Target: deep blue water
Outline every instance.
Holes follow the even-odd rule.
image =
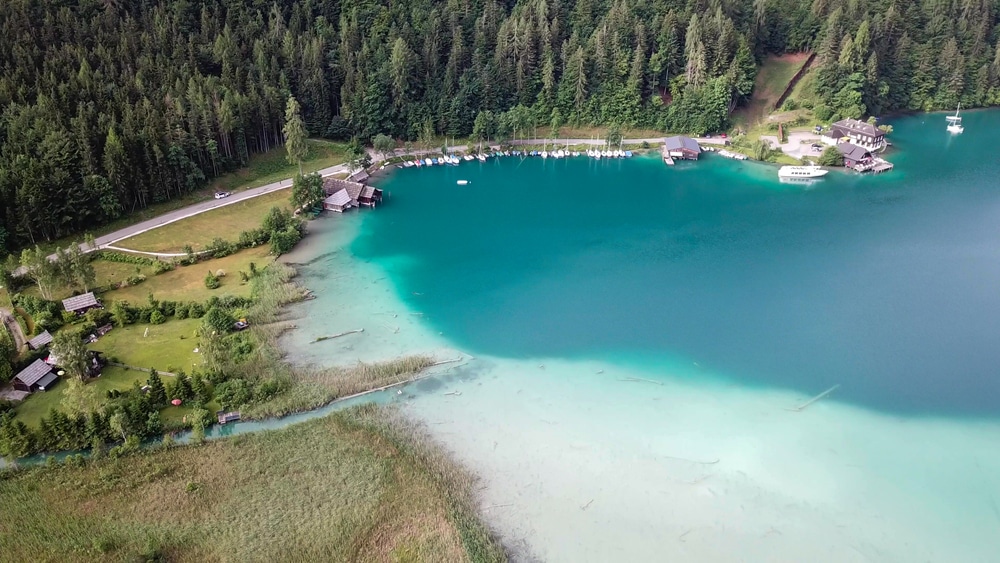
[[[950,137],[941,114],[894,119],[894,171],[876,178],[836,172],[811,187],[778,184],[775,168],[711,156],[670,169],[654,158],[619,161],[508,159],[450,167],[399,170],[379,183],[392,195],[386,206],[367,214],[352,251],[361,258],[379,261],[389,272],[403,299],[458,345],[473,352],[509,357],[643,357],[645,362],[681,358],[747,385],[790,388],[813,394],[840,383],[837,399],[891,412],[952,415],[997,415],[1000,411],[1000,159],[994,154],[1000,111],[969,112],[964,136]]]

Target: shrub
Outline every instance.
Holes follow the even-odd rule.
[[[101,251],[97,258],[105,261],[138,265],[147,266],[154,266],[157,261],[152,259],[140,256],[104,250],[106,251]]]
[[[204,280],[204,284],[207,289],[213,290],[219,288],[221,285],[219,278],[209,271]]]
[[[782,106],[782,110],[787,111],[793,111],[799,108],[799,105],[797,101],[791,98],[785,100]]]
[[[220,334],[226,334],[232,330],[235,320],[230,314],[220,307],[211,307],[206,314],[204,318],[203,323],[207,330],[216,332]]]
[[[830,121],[833,115],[833,110],[824,104],[819,105],[815,106],[814,111],[815,117],[822,122],[826,122]]]
[[[250,385],[246,380],[239,378],[234,378],[218,385],[215,390],[215,398],[222,407],[227,410],[241,406],[249,402],[252,396],[252,390]]]
[[[843,166],[843,156],[837,148],[829,145],[823,152],[818,159],[818,164],[822,166]]]
[[[279,232],[272,233],[271,240],[271,253],[275,255],[280,255],[290,251],[301,238],[301,233],[295,225],[289,225],[287,228]]]
[[[215,238],[206,248],[206,252],[214,258],[220,258],[228,256],[240,249],[236,245],[221,238]]]
[[[188,310],[188,317],[196,319],[203,317],[205,313],[205,309],[201,304],[197,303],[191,303]]]
[[[97,326],[102,326],[109,323],[111,320],[112,315],[107,309],[100,308],[90,310],[85,314],[86,320]]]
[[[122,287],[134,286],[145,281],[146,277],[140,274],[136,274],[138,275],[128,277],[123,283]]]
[[[161,260],[155,260],[153,264],[153,270],[154,276],[174,269],[174,263],[168,262]]]
[[[176,319],[182,320],[188,318],[189,310],[189,305],[181,303],[183,304],[177,304],[174,311],[174,315]]]
[[[166,318],[163,313],[158,310],[153,310],[150,315],[149,322],[152,324],[157,325],[162,324],[166,322]]]
[[[239,235],[238,244],[241,248],[248,248],[257,246],[269,242],[271,234],[270,232],[262,228],[257,228],[252,230],[244,231]]]

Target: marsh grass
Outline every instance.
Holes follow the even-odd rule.
[[[0,519],[0,555],[11,561],[63,560],[290,561],[505,561],[504,549],[475,516],[472,478],[431,445],[425,435],[385,409],[367,405],[282,429],[191,446],[151,450],[123,458],[88,461],[78,467],[38,468],[0,474],[0,506],[4,506],[4,518]]]
[[[358,363],[354,365],[323,368],[293,366],[287,362],[279,346],[278,340],[282,333],[292,328],[290,324],[282,321],[281,312],[285,305],[307,298],[310,293],[294,283],[295,269],[276,261],[251,280],[251,294],[254,301],[246,312],[252,328],[244,334],[254,343],[253,350],[236,364],[223,348],[215,348],[210,341],[205,350],[209,363],[227,373],[236,373],[249,380],[269,380],[282,382],[284,388],[281,393],[267,400],[240,408],[243,418],[256,419],[282,416],[323,406],[339,398],[402,382],[411,378],[434,363],[434,359],[428,356],[416,355],[375,363]]]

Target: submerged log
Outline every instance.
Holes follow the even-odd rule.
[[[807,408],[807,407],[825,397],[840,387],[840,384],[836,384],[818,395],[814,397],[802,404],[796,407],[788,409],[784,409],[792,412],[800,412]]]
[[[337,338],[351,334],[361,333],[364,332],[364,328],[360,328],[362,329],[357,329],[340,333],[338,334],[326,336],[317,337],[312,343],[322,342],[323,341]]]

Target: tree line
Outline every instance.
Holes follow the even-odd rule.
[[[0,5],[0,176],[0,252],[84,231],[155,203],[186,195],[212,178],[245,164],[253,154],[283,146],[290,96],[308,135],[368,141],[381,134],[404,140],[430,140],[439,135],[495,138],[542,134],[566,125],[636,127],[697,134],[725,128],[730,113],[750,96],[758,65],[766,54],[813,50],[819,54],[818,88],[823,116],[860,116],[899,110],[980,106],[1000,103],[1000,62],[996,0],[870,0],[426,0],[321,2],[316,0],[140,0],[10,0]]]

